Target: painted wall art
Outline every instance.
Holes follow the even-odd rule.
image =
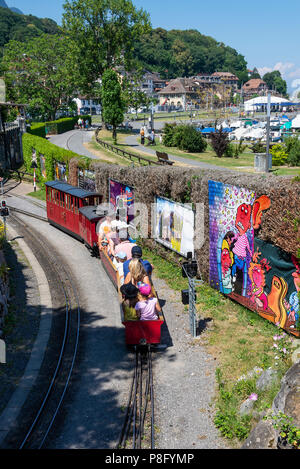
[[[250,190],[214,181],[209,181],[210,283],[213,287],[274,323],[289,332],[300,337],[300,308],[299,304],[300,280],[300,262],[293,256],[287,253],[278,247],[259,239],[259,230],[262,220],[262,214],[267,212],[271,205],[271,201],[267,195],[258,196]]]
[[[117,181],[110,179],[109,182],[109,200],[111,205],[116,211],[118,210],[125,209],[127,212],[127,223],[129,224],[133,223],[135,213],[134,210],[134,189],[131,187],[123,184]]]
[[[162,197],[156,197],[155,202],[154,225],[154,234],[155,240],[170,249],[187,258],[187,253],[191,251],[194,255],[194,234],[195,214],[191,207],[186,204],[184,205]]]

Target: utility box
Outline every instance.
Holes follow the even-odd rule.
[[[264,153],[258,153],[254,155],[254,164],[255,172],[269,172],[272,167],[272,155]]]

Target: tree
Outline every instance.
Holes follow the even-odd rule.
[[[274,89],[279,93],[285,96],[287,95],[287,85],[286,81],[282,79],[280,71],[276,70],[275,71],[267,73],[263,76],[263,81],[265,81],[268,86],[269,90]]]
[[[137,116],[138,109],[141,107],[148,107],[152,101],[141,89],[142,79],[143,81],[143,75],[142,71],[138,70],[133,73],[131,73],[127,76],[123,78],[123,84],[122,82],[123,91],[123,95],[126,102],[126,108],[132,107],[135,111]]]
[[[219,158],[221,158],[225,153],[228,147],[229,141],[228,137],[228,133],[224,132],[221,126],[220,129],[215,131],[215,133],[210,133],[211,144],[213,148],[213,149]]]
[[[61,105],[69,103],[74,96],[77,86],[77,66],[75,58],[76,55],[74,43],[61,36],[44,34],[26,43],[22,43],[15,41],[10,41],[4,49],[4,55],[2,63],[7,90],[7,99],[13,101],[21,103],[25,103],[29,105],[29,112],[37,108],[40,115],[43,115],[47,119],[53,120],[57,111]]]
[[[78,59],[82,80],[81,84],[84,91],[89,92],[93,86],[94,82],[102,77],[104,70],[122,65],[129,70],[131,65],[133,46],[139,37],[150,30],[150,24],[149,15],[142,9],[139,10],[135,8],[131,0],[67,0],[64,5],[63,24],[63,28],[67,35],[75,41],[78,47],[79,51]]]
[[[103,73],[102,80],[102,116],[104,123],[112,125],[113,129],[113,137],[115,144],[117,140],[117,134],[116,127],[122,123],[124,119],[124,115],[126,104],[124,99],[122,95],[122,88],[120,83],[118,74],[112,69],[108,69]]]

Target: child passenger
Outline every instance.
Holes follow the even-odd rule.
[[[124,283],[124,276],[123,265],[126,260],[127,260],[127,256],[126,253],[121,251],[115,257],[113,261],[113,263],[117,269],[119,274],[120,283],[121,287]]]
[[[138,287],[139,291],[138,296],[138,301],[135,306],[135,309],[140,320],[155,320],[159,319],[159,314],[161,310],[160,306],[156,297],[151,297],[152,290],[150,285],[147,284],[143,284]]]

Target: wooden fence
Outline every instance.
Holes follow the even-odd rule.
[[[134,162],[137,160],[141,164],[144,162],[150,166],[151,165],[159,165],[163,164],[158,161],[154,161],[136,154],[127,151],[115,146],[108,143],[100,139],[98,136],[99,129],[96,133],[96,140],[100,145],[109,150]]]

